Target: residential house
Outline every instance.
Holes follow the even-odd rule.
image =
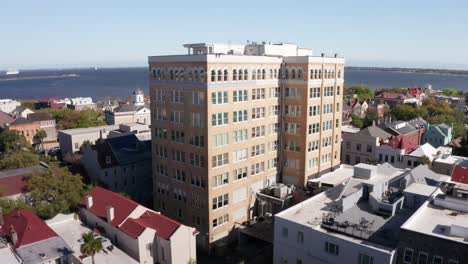
[[[446,153],[441,155],[432,162],[432,166],[431,169],[436,172],[441,174],[448,175],[452,175],[453,170],[456,164],[463,161],[468,159],[467,157],[463,157],[454,155],[451,155],[451,153]]]
[[[27,179],[33,172],[46,169],[42,166],[37,166],[33,166],[22,168],[7,170],[0,171],[0,197],[4,198],[13,199],[23,198],[24,199],[27,195]]]
[[[143,91],[137,89],[133,94],[133,102],[128,104],[124,104],[114,108],[112,111],[105,111],[106,119],[106,123],[110,125],[117,125],[125,123],[134,123],[151,124],[151,114],[149,106],[145,104]]]
[[[418,119],[420,118],[408,121],[405,121],[383,122],[378,125],[389,133],[395,136],[401,135],[402,138],[405,138],[405,141],[414,145],[420,145],[422,136],[425,130],[425,125],[423,125],[427,123],[423,118]]]
[[[52,116],[51,114],[43,112],[39,112],[35,113],[31,113],[27,115],[27,119],[33,122],[38,123],[39,123],[40,130],[44,130],[46,132],[47,136],[47,137],[42,140],[45,142],[57,142],[57,136],[56,121]]]
[[[73,154],[80,150],[81,146],[86,142],[94,143],[97,139],[101,138],[105,138],[109,135],[110,131],[117,130],[120,126],[112,125],[107,126],[102,126],[86,128],[81,128],[62,130],[58,130],[58,138],[62,157],[68,154]]]
[[[20,106],[21,104],[20,102],[15,100],[9,99],[0,99],[0,111],[7,113],[12,113],[14,109]]]
[[[391,137],[388,141],[376,147],[375,154],[376,154],[375,158],[379,163],[388,162],[394,166],[400,168],[405,168],[407,167],[404,162],[404,156],[412,152],[417,149],[418,145],[416,145],[409,139],[403,135],[397,135]]]
[[[387,163],[379,165],[356,164],[351,177],[341,184],[329,189],[275,215],[274,230],[274,264],[286,263],[394,263],[397,253],[397,248],[400,237],[399,231],[401,224],[408,220],[416,209],[419,199],[414,197],[423,197],[428,198],[436,189],[435,185],[403,192],[413,185],[408,183],[407,169],[397,169]],[[405,205],[406,199],[416,201]]]
[[[74,98],[66,99],[66,102],[67,108],[76,110],[81,111],[79,110],[92,109],[94,110],[98,108],[97,107],[96,103],[94,103],[91,97],[76,97],[78,98]]]
[[[342,132],[342,163],[354,165],[363,162],[365,163],[375,161],[377,156],[376,152],[376,148],[380,146],[381,144],[385,144],[392,136],[391,134],[385,131],[377,126],[373,125],[362,129],[357,132],[353,133],[348,132],[342,127],[343,134]]]
[[[342,126],[346,126],[350,124],[352,120],[352,109],[350,105],[348,103],[344,102],[343,104],[342,111]]]
[[[452,127],[445,124],[441,124],[435,125],[428,124],[425,131],[423,135],[422,134],[421,144],[425,143],[429,143],[430,144],[434,147],[436,148],[440,146],[444,146],[448,144],[452,139],[452,133],[453,129]]]
[[[15,121],[15,118],[11,116],[12,115],[6,113],[2,111],[0,111],[0,131],[3,130],[8,127],[11,123]]]
[[[31,211],[24,209],[18,209],[6,215],[0,215],[0,229],[2,238],[7,240],[21,260],[21,263],[27,264],[50,263],[55,263],[72,264],[71,256],[73,252],[69,245],[51,229],[37,216]]]
[[[116,137],[108,137],[107,139],[97,140],[96,145],[89,145],[82,148],[82,154],[81,163],[85,169],[90,180],[115,192],[128,194],[131,198],[139,203],[151,208],[153,204],[152,197],[152,166],[151,141],[140,141],[135,134],[130,134]]]
[[[384,118],[388,107],[388,105],[384,103],[377,103],[374,101],[370,102],[367,109],[367,114],[374,114],[380,119]]]
[[[366,114],[368,109],[368,105],[366,101],[365,101],[362,103],[360,103],[357,99],[351,106],[352,110],[352,114],[356,115],[362,118],[364,118]]]
[[[375,100],[379,103],[385,103],[392,107],[397,105],[400,104],[407,104],[411,103],[411,100],[405,95],[401,93],[388,92],[384,92],[375,96],[374,99]]]
[[[457,162],[454,167],[451,176],[451,180],[455,182],[463,183],[464,184],[468,184],[468,159],[464,159]]]
[[[16,117],[28,118],[28,114],[31,114],[35,112],[26,107],[22,106],[18,106],[13,110],[11,114]]]
[[[426,93],[425,93],[423,88],[408,88],[406,94],[410,99],[412,98],[416,99],[414,100],[416,104],[417,105],[422,105],[422,103],[426,98]]]
[[[41,129],[40,126],[39,122],[34,122],[30,120],[20,117],[9,124],[10,125],[6,128],[11,131],[15,131],[20,135],[24,136],[29,143],[33,144],[37,144],[38,142],[36,138],[35,137],[36,133]]]
[[[415,212],[413,216],[401,226],[400,238],[396,263],[406,264],[407,263],[437,263],[458,264],[465,263],[468,258],[468,201],[467,197],[468,189],[468,184],[457,183],[448,181],[441,185],[441,189],[439,190]]]
[[[186,263],[190,260],[196,261],[196,235],[199,233],[193,228],[181,224],[172,219],[150,209],[146,208],[131,200],[119,194],[112,192],[100,187],[96,187],[81,201],[79,210],[81,219],[86,225],[96,229],[113,244],[140,263],[150,263],[173,264]]]

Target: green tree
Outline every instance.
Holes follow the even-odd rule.
[[[422,165],[426,165],[430,166],[432,163],[430,159],[426,156],[423,156],[419,158],[418,157],[417,162]]]
[[[47,136],[47,135],[46,131],[41,129],[41,130],[38,131],[34,137],[40,142],[42,150],[43,149],[44,149],[43,141]]]
[[[195,260],[191,258],[190,258],[187,263],[188,264],[196,264],[196,260]]]
[[[0,169],[14,169],[32,166],[38,165],[40,161],[39,156],[31,152],[25,151],[20,151],[18,152],[14,152],[3,155],[2,159],[0,161]]]
[[[100,111],[89,109],[84,110],[80,111],[76,111],[71,109],[55,109],[49,108],[41,110],[41,111],[50,113],[56,121],[59,129],[83,128],[90,127],[105,125],[105,122],[103,121],[104,115],[102,111]]]
[[[358,128],[362,128],[364,125],[363,119],[361,118],[357,115],[353,114],[351,118],[352,118],[351,124],[356,127]]]
[[[24,150],[30,150],[32,149],[31,144],[29,144],[23,136],[18,135],[15,131],[3,130],[0,134],[0,152],[4,153],[5,152],[12,152]]]
[[[376,122],[379,118],[377,114],[375,113],[372,113],[368,114],[364,117],[363,122],[363,127],[366,127],[372,125],[375,120]]]
[[[350,95],[357,95],[358,99],[362,102],[363,101],[367,101],[373,98],[374,97],[374,93],[373,90],[366,86],[354,86],[346,89],[347,94]]]
[[[464,94],[462,92],[453,88],[447,88],[442,91],[443,96],[444,95],[454,97],[460,97]]]
[[[93,232],[91,230],[90,232],[84,233],[82,235],[83,242],[80,246],[80,249],[81,253],[86,255],[91,256],[93,264],[95,263],[94,256],[102,250],[103,250],[102,242],[101,239],[95,237]]]
[[[60,167],[52,165],[46,170],[37,171],[33,173],[28,181],[27,186],[28,191],[30,191],[30,197],[28,198],[28,202],[33,208],[34,206],[37,215],[44,219],[49,219],[60,213],[68,214],[74,211],[87,190],[86,186],[83,184],[81,176],[70,173],[67,167]]]
[[[1,198],[0,201],[0,208],[2,209],[2,213],[4,214],[8,214],[15,210],[20,209],[28,209],[32,210],[32,208],[28,205],[26,204],[25,200],[21,199],[15,199]]]

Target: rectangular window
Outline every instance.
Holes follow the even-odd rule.
[[[316,157],[314,158],[312,158],[308,160],[308,169],[310,169],[314,168],[318,166],[318,158]]]
[[[292,99],[298,99],[302,98],[302,89],[300,88],[285,88],[284,93],[285,94],[285,98]]]
[[[269,135],[278,133],[279,131],[279,123],[272,123],[274,124],[269,124]]]
[[[324,97],[331,96],[333,96],[334,91],[334,87],[325,87],[324,90]]]
[[[214,228],[221,225],[229,222],[229,214],[226,214],[217,218],[213,219],[213,228]]]
[[[297,243],[302,244],[304,243],[304,233],[300,231],[298,231],[297,236]]]
[[[228,124],[228,113],[226,112],[222,113],[218,113],[212,114],[212,126],[217,126],[224,125]]]
[[[285,227],[283,227],[282,230],[282,237],[284,238],[288,238],[288,229]]]
[[[418,258],[418,262],[416,263],[421,264],[427,264],[428,258],[428,253],[421,251],[420,250]]]
[[[310,88],[310,92],[309,97],[312,98],[319,98],[321,95],[321,88],[319,87],[313,87],[315,88]]]
[[[214,197],[212,201],[213,201],[212,208],[214,210],[220,208],[221,208],[228,205],[229,197],[228,193],[217,197]]]
[[[246,110],[238,110],[233,112],[233,121],[234,123],[248,121],[248,111]]]
[[[251,166],[251,175],[259,174],[260,173],[264,172],[265,169],[264,162],[258,162],[260,163],[256,163]]]
[[[233,160],[234,162],[238,162],[247,160],[248,154],[248,149],[246,148],[239,150],[233,152]]]
[[[293,134],[293,135],[298,133],[300,126],[299,124],[293,123],[284,123],[284,133],[287,134]]]
[[[314,141],[310,141],[308,144],[308,152],[309,152],[313,151],[318,150],[319,146],[319,140],[312,140]]]
[[[265,136],[265,126],[256,126],[258,127],[253,127],[252,130],[251,136],[252,138],[261,137]]]
[[[183,91],[179,91],[175,90],[176,91],[170,91],[171,99],[172,103],[183,103],[184,101]]]
[[[252,89],[252,100],[260,100],[265,99],[265,88],[255,88],[257,89]]]
[[[269,88],[269,97],[272,98],[279,98],[280,89],[279,87],[275,87],[273,88]]]
[[[222,133],[214,135],[212,137],[214,147],[219,147],[224,146],[228,144],[228,133]]]
[[[333,243],[329,242],[325,242],[325,251],[330,254],[335,255],[339,255],[339,246]]]
[[[234,143],[238,143],[241,142],[246,141],[248,137],[247,134],[247,129],[242,129],[244,130],[238,130],[233,132],[233,139]]]
[[[192,104],[196,105],[200,105],[204,104],[205,100],[205,96],[204,92],[192,92]]]
[[[248,90],[235,90],[237,91],[233,91],[233,102],[244,102],[248,101]]]
[[[256,119],[264,118],[265,116],[265,107],[256,107],[258,108],[253,108],[252,111],[252,118],[253,120]]]
[[[312,134],[317,133],[320,131],[320,125],[319,123],[316,123],[309,125],[308,134]]]
[[[242,167],[244,168],[240,168],[233,171],[233,179],[234,181],[242,179],[247,177],[247,167]]]
[[[185,162],[185,152],[177,150],[172,150],[172,160],[180,162]]]
[[[323,107],[323,114],[328,114],[333,112],[333,105],[331,104],[325,104]]]
[[[285,116],[294,117],[299,117],[301,114],[301,106],[291,105],[286,105],[284,108],[284,114]]]
[[[212,92],[211,96],[212,98],[212,104],[224,104],[228,103],[228,93],[227,91],[223,91],[221,92]]]
[[[272,105],[274,106],[269,106],[269,116],[278,116],[279,112],[279,106],[277,105]]]
[[[196,112],[192,112],[191,115],[191,127],[196,128],[202,128],[203,126],[202,118],[201,113]]]
[[[252,146],[251,151],[251,157],[254,157],[259,155],[263,155],[265,152],[265,144],[260,144],[258,145]]]
[[[405,248],[403,258],[403,263],[407,264],[411,264],[413,261],[413,249],[409,248]]]
[[[182,131],[178,131],[172,130],[171,133],[171,140],[178,143],[182,143],[183,145],[184,141],[184,132]]]
[[[320,114],[320,105],[316,105],[314,106],[310,106],[309,109],[309,116],[316,116]]]
[[[229,173],[224,173],[222,174],[218,174],[220,175],[213,176],[213,185],[214,187],[218,187],[229,183]]]
[[[432,264],[443,264],[443,257],[441,256],[436,255],[434,256],[433,257]]]
[[[374,258],[368,255],[363,253],[359,253],[359,255],[358,264],[374,264]]]
[[[184,112],[182,111],[171,111],[171,116],[170,120],[172,123],[179,124],[183,124],[184,122]]]
[[[272,141],[268,143],[269,152],[270,151],[277,151],[278,149],[278,147],[279,141],[277,140],[273,141]]]
[[[331,120],[327,120],[323,122],[323,131],[327,131],[332,129],[333,121]]]
[[[203,155],[194,153],[190,153],[190,164],[197,167],[201,167],[201,168],[205,167],[205,157]]]
[[[227,153],[222,154],[216,155],[212,157],[212,166],[213,168],[225,165],[229,163],[229,154]]]

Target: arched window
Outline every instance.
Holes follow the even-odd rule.
[[[252,80],[256,80],[256,71],[257,73],[256,69],[253,69],[252,72]]]
[[[233,69],[233,73],[232,76],[233,81],[236,81],[237,79],[237,69]]]
[[[216,71],[215,70],[211,70],[211,82],[215,82],[216,80]]]
[[[170,80],[174,80],[174,73],[173,69],[170,69],[169,74]]]
[[[269,69],[269,79],[273,79],[273,69]]]
[[[313,79],[314,75],[314,71],[312,68],[310,71],[310,79]]]
[[[243,71],[244,70],[240,69],[238,71],[238,79],[239,81],[243,80]]]
[[[291,79],[296,79],[296,70],[293,68],[291,71]]]
[[[179,79],[180,81],[184,81],[185,79],[185,72],[183,68],[179,70]]]
[[[262,79],[266,79],[266,70],[264,69],[262,69]]]
[[[304,78],[303,77],[303,72],[302,68],[299,68],[298,70],[298,74],[297,78],[300,79]]]
[[[244,69],[244,80],[248,80],[248,69]]]
[[[224,69],[223,81],[228,81],[228,70],[226,69]]]
[[[260,80],[261,78],[261,70],[259,69],[257,69],[257,79]]]
[[[222,77],[223,73],[222,75],[222,70],[218,70],[217,72],[218,76],[217,77],[217,81],[222,81],[223,78]]]
[[[200,82],[205,82],[206,78],[204,69],[200,69],[199,72]]]

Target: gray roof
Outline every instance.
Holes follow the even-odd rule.
[[[145,105],[141,106],[137,106],[133,104],[125,104],[117,107],[112,111],[115,112],[135,112],[141,110],[143,108],[147,108],[149,107]]]
[[[25,118],[21,117],[18,118],[9,125],[16,125],[29,124],[33,123],[33,122]]]
[[[413,119],[409,121],[408,120],[408,125],[409,124],[416,128],[417,129],[422,128],[420,127],[425,127],[428,123],[423,118],[419,117],[414,119]]]
[[[391,137],[392,136],[391,134],[376,126],[370,126],[368,127],[367,127],[358,132],[357,134],[361,136],[368,136],[372,137],[377,138],[377,137],[381,139],[387,139]]]
[[[122,165],[134,163],[140,161],[151,159],[151,141],[141,141],[133,134],[128,135],[116,137],[106,139],[106,140],[119,164]]]
[[[48,239],[29,244],[18,248],[16,250],[18,254],[25,263],[43,263],[49,261],[54,260],[63,256],[72,254],[72,250],[68,244],[60,237],[53,237]],[[40,253],[44,254],[44,257],[39,256]]]
[[[408,172],[408,174],[411,178],[412,183],[418,183],[433,186],[437,186],[448,177],[437,173],[436,173],[430,169],[427,165],[420,165]]]

